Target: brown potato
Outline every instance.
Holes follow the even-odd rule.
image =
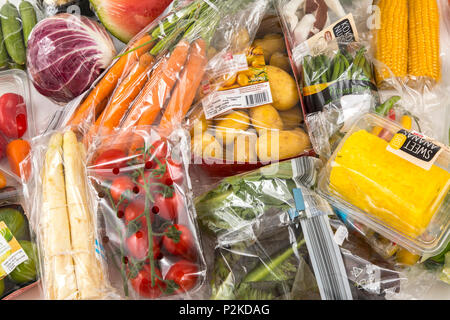
[[[286,54],[280,52],[276,52],[271,56],[270,61],[270,65],[277,67],[289,73],[291,71],[291,67],[290,63],[289,58]]]
[[[266,64],[269,64],[271,56],[276,52],[286,52],[286,48],[284,38],[281,34],[277,34],[273,33],[275,34],[268,34],[263,37],[265,38],[260,39],[256,39],[253,44],[255,46],[260,46],[263,50],[264,52],[264,56]]]
[[[284,125],[284,129],[287,130],[292,130],[299,127],[303,120],[303,117],[302,112],[300,107],[299,106],[290,109],[286,111],[280,111],[279,113]]]
[[[238,163],[257,163],[257,157],[256,153],[255,146],[257,140],[257,136],[255,132],[250,132],[248,131],[238,135],[235,140],[234,145],[234,152],[233,150],[234,161]]]
[[[200,135],[196,135],[191,141],[191,147],[193,154],[197,157],[201,157],[206,159],[209,158],[213,158],[222,159],[223,155],[223,149],[221,144],[216,140],[214,136],[207,132]]]
[[[309,137],[300,128],[295,130],[287,131],[286,130],[280,131],[267,131],[260,135],[257,141],[256,148],[258,158],[263,162],[277,161],[294,157],[301,155],[304,152],[310,147]]]
[[[299,96],[296,83],[293,77],[289,74],[280,68],[268,65],[266,68],[269,80],[273,101],[273,105],[277,110],[281,111],[285,111],[290,109],[294,107],[299,101]]]
[[[282,130],[284,127],[283,122],[278,112],[272,105],[268,104],[269,105],[265,105],[252,108],[249,110],[251,121],[253,126],[257,131],[259,133],[264,130],[269,129]]]
[[[233,143],[236,136],[249,128],[250,124],[250,120],[248,115],[246,111],[233,111],[233,112],[219,117],[215,122],[216,127],[215,134],[217,140],[226,145]]]

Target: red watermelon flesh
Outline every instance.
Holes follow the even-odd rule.
[[[126,43],[161,14],[173,0],[90,0],[98,16],[105,28],[118,39]]]

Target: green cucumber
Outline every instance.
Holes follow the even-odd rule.
[[[28,39],[31,32],[34,27],[37,23],[37,19],[36,12],[33,6],[30,2],[24,0],[20,3],[19,8],[21,19],[22,19],[23,35],[25,46],[27,46]]]
[[[1,25],[3,33],[5,45],[8,53],[12,60],[16,63],[20,65],[24,65],[26,61],[26,52],[23,39],[22,32],[22,28],[19,13],[16,7],[12,4],[7,1],[0,10],[1,21]]]
[[[6,48],[4,43],[3,34],[0,26],[0,68],[6,67],[9,59],[9,57],[7,53]]]

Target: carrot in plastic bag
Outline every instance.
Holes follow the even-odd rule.
[[[95,87],[81,104],[73,115],[68,124],[72,126],[76,126],[83,122],[90,114],[93,108],[97,109],[97,105],[109,96],[110,96],[117,84],[120,78],[125,76],[133,65],[136,63],[141,55],[149,50],[154,44],[150,35],[147,34],[135,42],[129,50],[135,50],[120,57],[117,61]]]

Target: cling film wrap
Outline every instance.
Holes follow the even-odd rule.
[[[407,131],[400,125],[374,114],[368,114],[357,121],[341,142],[320,175],[319,190],[336,208],[345,212],[352,218],[399,245],[414,254],[432,256],[440,253],[448,243],[449,227],[448,213],[450,180],[449,171],[449,151],[446,145],[413,131]]]
[[[33,139],[32,146],[32,152],[26,161],[32,165],[33,174],[24,184],[24,193],[28,209],[31,215],[30,222],[35,232],[34,240],[37,244],[39,256],[39,271],[44,298],[51,300],[66,300],[111,299],[116,296],[110,287],[103,256],[103,249],[97,231],[97,217],[93,200],[89,191],[85,165],[86,153],[84,146],[79,142],[74,132],[68,129],[64,131],[54,131]]]
[[[13,69],[18,69],[25,70],[27,61],[26,53],[27,51],[27,42],[32,29],[43,16],[42,8],[37,0],[9,0],[11,1],[1,0],[0,5],[0,70]]]
[[[111,139],[105,142],[106,137],[98,136],[88,150],[87,171],[92,193],[102,221],[98,228],[106,257],[112,285],[123,299],[189,299],[195,296],[204,283],[206,270],[196,222],[196,212],[192,203],[192,186],[187,173],[189,162],[189,148],[187,132],[180,130],[175,131],[168,137],[161,135],[157,127],[137,127],[128,141]],[[141,147],[132,150],[133,137],[141,140]],[[103,148],[97,148],[103,142]]]

